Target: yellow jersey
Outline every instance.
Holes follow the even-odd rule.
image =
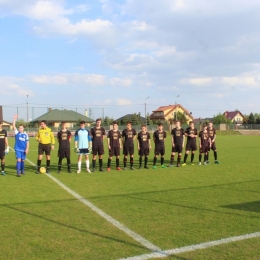
[[[47,127],[45,128],[41,128],[39,129],[37,134],[36,135],[36,139],[39,143],[44,144],[50,144],[50,142],[53,146],[55,143],[55,141],[53,133],[51,129]]]

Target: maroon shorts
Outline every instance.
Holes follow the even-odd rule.
[[[110,157],[115,156],[119,156],[120,154],[120,148],[118,147],[111,147],[111,149],[109,151],[109,155]]]
[[[95,157],[98,153],[98,155],[103,155],[104,153],[104,146],[102,145],[96,145],[92,147],[92,153]]]

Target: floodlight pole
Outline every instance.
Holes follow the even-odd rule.
[[[147,123],[146,110],[146,100],[150,98],[148,96],[145,100],[145,124],[147,127]]]
[[[29,127],[28,114],[28,94],[27,97],[27,104],[26,102],[27,108],[27,131],[29,131]]]
[[[178,112],[176,108],[177,105],[176,100],[179,96],[178,94],[175,99],[175,121],[177,121],[177,112]]]

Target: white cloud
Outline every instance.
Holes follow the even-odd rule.
[[[128,99],[120,98],[118,98],[116,102],[118,106],[119,105],[131,105],[132,103],[132,101]]]

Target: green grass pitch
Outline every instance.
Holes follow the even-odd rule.
[[[132,230],[163,250],[167,250],[256,232],[260,232],[260,181],[258,136],[226,135],[218,135],[217,142],[219,165],[213,164],[213,152],[209,153],[211,164],[206,166],[198,166],[198,152],[195,154],[195,166],[176,167],[161,169],[158,161],[156,170],[151,169],[153,156],[153,150],[149,156],[150,170],[115,171],[115,158],[113,158],[111,172],[97,172],[90,174],[85,172],[84,162],[81,174],[76,174],[77,162],[76,154],[72,153],[72,174],[67,173],[65,163],[61,174],[57,174],[57,150],[52,151],[51,174],[65,185]],[[16,177],[14,152],[10,152],[6,157],[6,176],[0,176],[0,218],[1,222],[0,251],[0,259],[118,259],[152,253],[148,249],[115,227],[59,186],[44,174],[35,174],[35,167],[26,162],[26,175],[20,178]],[[162,259],[260,259],[260,237],[166,257]],[[37,143],[31,138],[28,159],[35,164],[37,160]],[[170,152],[170,137],[167,138],[165,164],[169,164]],[[107,163],[107,149],[104,158],[104,169]],[[136,168],[138,163],[137,151],[134,159]],[[9,138],[10,147],[13,147],[13,139]],[[122,167],[122,155],[119,161]]]

